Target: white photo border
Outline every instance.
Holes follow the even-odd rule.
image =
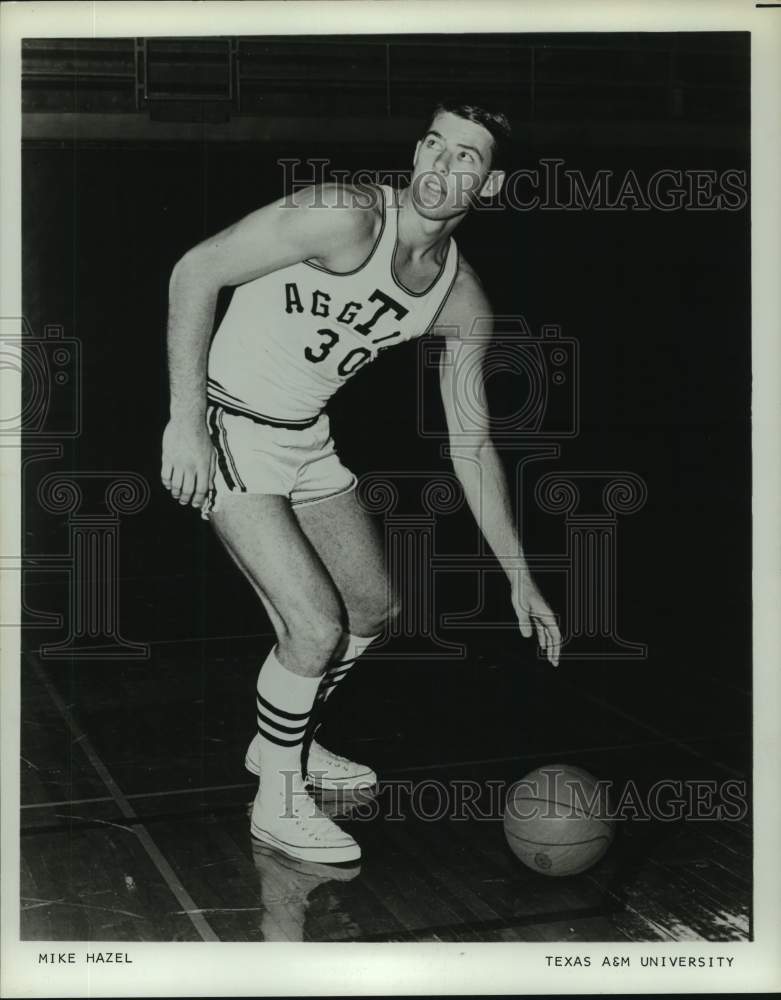
[[[42,967],[35,962],[45,943],[19,941],[19,757],[19,634],[14,628],[0,629],[2,652],[2,924],[0,992],[5,997],[351,995],[708,992],[773,992],[781,989],[780,902],[779,721],[781,717],[778,610],[781,605],[780,566],[781,426],[781,332],[781,203],[778,179],[781,150],[781,6],[758,6],[744,0],[702,0],[590,2],[575,0],[405,2],[356,0],[224,3],[220,2],[76,2],[3,4],[0,9],[2,113],[0,177],[2,259],[0,316],[21,316],[20,41],[23,37],[77,37],[174,35],[444,33],[471,32],[745,31],[751,32],[751,109],[754,599],[754,942],[664,944],[665,954],[706,955],[718,951],[736,955],[731,969],[616,969],[548,968],[545,954],[634,955],[650,949],[645,944],[350,944],[122,943],[133,965]],[[19,553],[21,505],[17,448],[0,448],[2,495],[0,554]],[[19,621],[19,573],[0,576],[0,621]],[[51,951],[84,951],[84,942],[57,942]]]

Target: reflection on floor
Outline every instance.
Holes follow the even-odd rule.
[[[711,684],[710,713],[733,711],[734,733],[721,724],[718,734],[690,713],[653,712],[654,691],[644,695],[641,718],[625,678],[614,676],[609,686],[564,665],[556,674],[538,663],[521,672],[509,657],[421,668],[400,658],[393,686],[376,683],[391,667],[362,667],[334,701],[322,740],[373,765],[382,778],[375,798],[324,804],[362,845],[360,864],[331,866],[299,862],[251,841],[247,813],[256,785],[240,765],[252,727],[251,696],[257,657],[236,641],[227,657],[194,656],[185,642],[158,652],[150,662],[132,664],[46,663],[30,652],[23,663],[21,893],[22,939],[126,941],[620,941],[745,940],[750,936],[751,838],[748,815],[700,821],[646,819],[641,812],[649,790],[660,780],[717,789],[716,802],[729,781],[736,799],[745,788],[748,735],[742,731],[741,693]],[[619,797],[631,786],[640,811],[618,822],[615,842],[599,865],[576,877],[550,878],[525,868],[509,851],[502,832],[503,797],[509,784],[533,768],[547,762],[569,762],[611,782]]]

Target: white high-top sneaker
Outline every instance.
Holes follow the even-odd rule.
[[[362,853],[355,840],[322,812],[307,793],[303,779],[294,774],[283,792],[278,782],[264,792],[262,780],[253,804],[251,818],[251,833],[254,838],[298,860],[333,864],[358,860]]]
[[[317,791],[355,791],[374,787],[377,783],[377,775],[368,765],[356,763],[329,750],[313,739],[310,745],[307,764],[307,782]],[[254,775],[260,775],[260,738],[256,734],[248,748],[245,759],[245,768]]]

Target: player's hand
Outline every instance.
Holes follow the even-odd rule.
[[[190,505],[197,508],[202,506],[213,483],[216,460],[216,454],[205,426],[197,427],[170,420],[163,433],[161,479],[163,485],[180,505]]]
[[[560,652],[561,638],[555,615],[546,601],[529,577],[525,576],[518,585],[512,587],[511,599],[519,623],[521,634],[526,638],[531,638],[535,629],[540,647],[554,667],[558,665]]]

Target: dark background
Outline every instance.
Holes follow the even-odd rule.
[[[257,634],[259,654],[268,644],[269,623],[196,511],[178,508],[158,485],[160,442],[168,405],[164,341],[168,276],[177,258],[194,243],[282,193],[280,158],[329,157],[334,168],[383,172],[407,167],[427,109],[445,93],[469,93],[472,101],[503,98],[517,126],[513,165],[534,168],[542,157],[560,157],[590,178],[598,168],[647,177],[656,169],[748,170],[748,36],[719,34],[300,40],[247,39],[145,51],[143,40],[24,42],[23,240],[25,317],[36,335],[53,322],[82,343],[83,430],[57,461],[30,463],[25,475],[26,498],[46,472],[75,470],[134,471],[147,478],[153,494],[147,508],[121,524],[121,628],[125,638],[152,644],[153,656],[181,640]],[[537,476],[557,470],[627,470],[645,479],[649,500],[640,512],[619,520],[619,628],[623,638],[649,646],[647,661],[565,661],[560,669],[585,690],[603,693],[636,718],[678,736],[694,729],[711,737],[723,759],[744,769],[750,752],[750,715],[740,694],[750,688],[750,304],[749,206],[737,211],[532,211],[477,214],[458,231],[459,248],[481,274],[497,312],[523,314],[532,330],[553,322],[580,344],[580,435],[562,443],[561,457],[531,466],[523,535],[532,555],[564,551],[564,520],[535,510],[530,497]],[[448,471],[437,441],[417,435],[417,345],[391,352],[347,386],[332,403],[332,423],[344,460],[359,474],[385,470]],[[67,522],[27,501],[25,519],[26,555],[65,552]],[[461,634],[476,661],[501,647],[538,670],[532,649],[510,631]],[[478,538],[463,510],[441,519],[440,550],[474,552]],[[35,611],[63,611],[63,591],[28,571],[24,600]],[[241,55],[230,99],[221,95],[222,44]],[[488,593],[487,619],[510,620],[506,592],[498,584]],[[446,595],[444,612],[469,608],[475,595],[458,581]],[[557,610],[563,606],[561,580],[540,579]],[[63,633],[29,627],[28,645],[59,639]],[[436,421],[439,406],[433,374],[429,373],[425,401]],[[213,90],[193,102],[194,80]],[[448,665],[434,662],[427,669],[439,677]]]

